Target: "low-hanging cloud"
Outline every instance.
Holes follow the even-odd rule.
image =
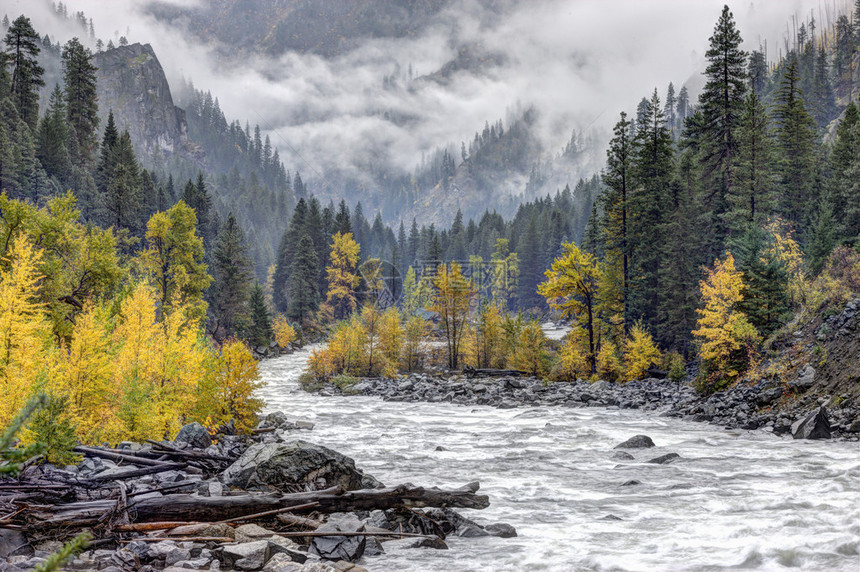
[[[424,155],[440,145],[468,143],[485,122],[508,117],[511,109],[533,107],[539,111],[538,134],[547,152],[557,152],[574,130],[609,130],[621,110],[632,111],[639,99],[657,88],[662,97],[670,80],[678,87],[703,71],[703,57],[724,1],[555,0],[512,2],[491,12],[476,0],[452,3],[415,37],[367,39],[345,54],[328,58],[312,54],[287,53],[278,57],[252,56],[226,62],[216,42],[194,43],[180,20],[169,25],[148,16],[145,1],[66,0],[69,12],[83,10],[94,22],[97,36],[106,40],[125,34],[131,42],[151,43],[174,87],[182,77],[191,79],[197,88],[211,91],[228,118],[260,124],[291,169],[299,169],[310,178],[330,170],[351,170],[360,177],[369,164],[382,164],[409,173]],[[793,14],[803,21],[812,13],[823,27],[820,0],[760,1],[729,1],[748,50],[765,43],[774,58]],[[434,73],[454,58],[463,45],[499,57],[483,70],[455,72],[446,83],[429,80],[408,81],[405,70],[411,65],[415,77]],[[32,14],[37,28],[51,25],[32,0],[5,0],[4,5],[11,18],[19,12]],[[385,89],[382,79],[399,68],[402,78],[397,87]],[[847,0],[833,0],[827,4],[833,12]],[[170,0],[188,7],[199,3],[194,0]],[[52,37],[65,40],[60,29]]]

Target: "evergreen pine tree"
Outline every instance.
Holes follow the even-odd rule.
[[[44,70],[38,63],[38,56],[40,52],[38,35],[33,28],[30,19],[22,15],[15,20],[8,29],[4,40],[8,62],[12,67],[10,86],[10,96],[18,111],[20,118],[27,124],[31,131],[35,131],[37,126],[39,107],[39,89],[45,85],[43,78]]]
[[[708,207],[713,211],[714,227],[712,231],[715,240],[720,243],[726,234],[721,215],[727,208],[726,196],[731,192],[734,164],[737,146],[736,130],[742,114],[746,84],[746,53],[739,48],[742,41],[728,6],[724,7],[710,40],[710,46],[706,53],[708,63],[705,73],[707,82],[699,99],[703,122],[703,136],[701,144],[702,159],[706,181],[706,190],[710,198]]]
[[[799,225],[806,223],[809,219],[811,209],[814,204],[813,189],[816,161],[816,134],[814,121],[806,108],[799,86],[800,79],[797,69],[797,62],[795,58],[789,63],[780,85],[776,100],[776,108],[774,114],[776,124],[782,196],[781,213],[784,218],[794,224],[802,237],[803,228]]]
[[[308,214],[307,204],[304,198],[298,201],[289,225],[285,231],[279,244],[276,262],[276,267],[273,279],[273,299],[276,309],[281,312],[286,312],[288,308],[288,301],[289,279],[292,267],[297,251],[299,240],[305,232],[305,227]]]
[[[248,341],[256,347],[262,346],[266,348],[273,337],[272,323],[269,310],[265,302],[265,298],[263,290],[259,283],[255,283],[254,287],[251,291],[249,302],[250,322],[248,333]]]
[[[312,319],[319,307],[320,297],[318,286],[318,259],[313,242],[309,235],[304,233],[298,243],[297,249],[291,265],[289,280],[289,298],[288,317],[302,324]]]
[[[211,322],[212,326],[211,330],[216,340],[222,341],[236,335],[246,318],[247,307],[251,289],[252,263],[248,255],[248,248],[244,234],[235,217],[231,211],[219,232],[213,245],[212,262],[213,284],[209,291]]]
[[[760,226],[751,223],[744,234],[730,241],[730,248],[735,258],[738,268],[742,273],[743,286],[741,292],[743,298],[735,307],[745,314],[750,322],[762,336],[767,337],[781,325],[789,308],[788,299],[788,277],[784,262],[778,255],[773,243],[773,237],[767,235]]]
[[[99,159],[97,164],[95,176],[95,182],[100,195],[106,193],[108,182],[111,176],[112,166],[112,159],[113,149],[119,138],[119,134],[116,127],[112,110],[110,110],[102,140]]]
[[[139,231],[143,222],[141,218],[141,179],[129,132],[125,130],[113,147],[110,159],[110,174],[105,191],[101,198],[102,216],[105,223],[119,229],[128,229],[134,231]]]
[[[542,300],[537,291],[538,284],[542,281],[544,267],[542,267],[536,217],[532,216],[528,223],[525,232],[521,237],[517,245],[517,252],[520,262],[520,272],[518,290],[519,310],[527,310],[542,306]]]
[[[635,184],[629,198],[630,227],[629,232],[631,256],[629,313],[652,327],[656,325],[660,293],[660,272],[665,261],[662,250],[664,245],[663,227],[667,210],[667,193],[673,174],[673,148],[656,89],[645,107],[646,114],[634,140],[631,170]]]
[[[352,226],[350,220],[350,216],[349,209],[343,199],[339,203],[337,215],[335,217],[336,227],[335,232],[339,232],[344,235],[352,232]]]
[[[47,175],[58,181],[60,186],[65,186],[71,174],[72,166],[66,143],[68,136],[65,118],[65,107],[61,90],[57,84],[51,95],[46,112],[39,123],[38,129],[36,133],[36,155]]]
[[[769,118],[755,91],[748,94],[737,132],[738,150],[736,160],[736,167],[733,172],[734,182],[728,197],[731,209],[727,215],[730,229],[736,233],[742,232],[749,223],[759,224],[774,212],[774,145],[769,126]]]
[[[832,200],[831,209],[836,220],[840,239],[846,242],[856,244],[860,243],[860,110],[855,102],[851,102],[847,107],[837,129],[832,148],[830,165],[833,173],[830,183],[831,191],[825,200]]]
[[[66,110],[68,122],[70,126],[72,135],[76,140],[76,153],[71,160],[76,164],[91,167],[98,142],[97,133],[99,121],[96,88],[96,68],[92,62],[92,53],[79,42],[77,38],[72,38],[63,48],[62,55]]]
[[[626,114],[622,112],[621,117],[614,127],[614,136],[609,145],[606,168],[603,174],[603,180],[608,190],[601,196],[598,202],[603,213],[604,221],[602,225],[597,225],[604,233],[602,244],[607,250],[616,249],[621,253],[622,267],[622,280],[623,330],[628,332],[629,314],[629,262],[630,246],[628,232],[628,201],[632,183],[631,169],[633,158],[633,145],[630,139],[630,122],[626,118]]]

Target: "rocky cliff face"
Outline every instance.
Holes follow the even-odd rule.
[[[95,55],[94,62],[98,69],[98,92],[100,112],[104,126],[109,110],[113,111],[118,130],[128,130],[136,150],[144,161],[160,160],[178,154],[202,163],[203,157],[202,150],[187,138],[185,111],[175,106],[163,69],[150,44],[133,44],[109,50]]]

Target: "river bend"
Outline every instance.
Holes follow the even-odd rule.
[[[488,509],[461,513],[481,523],[506,522],[518,529],[518,538],[448,538],[449,550],[405,550],[367,559],[362,563],[374,572],[437,571],[696,571],[741,570],[860,571],[860,451],[856,442],[795,441],[760,431],[727,431],[714,426],[635,411],[598,408],[534,408],[503,409],[445,404],[385,402],[376,397],[326,397],[301,391],[296,381],[308,355],[307,350],[261,363],[264,388],[260,391],[269,411],[278,410],[313,421],[316,425],[308,439],[353,457],[359,467],[390,485],[404,482],[453,488],[477,479],[492,502]],[[657,448],[631,451],[634,461],[613,458],[615,445],[635,434],[649,434]],[[644,462],[671,451],[682,458],[664,466]]]

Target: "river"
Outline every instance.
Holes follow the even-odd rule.
[[[707,424],[684,421],[636,411],[599,408],[522,408],[505,410],[444,404],[385,402],[375,397],[325,397],[301,391],[296,383],[308,353],[304,351],[261,363],[267,412],[277,410],[315,422],[315,429],[301,437],[337,450],[355,459],[358,466],[387,484],[409,483],[453,488],[477,479],[492,502],[488,510],[460,512],[480,523],[505,522],[517,528],[518,538],[447,538],[450,550],[412,549],[364,559],[362,564],[373,572],[468,571],[688,571],[745,570],[860,571],[860,449],[857,442],[796,441],[760,431],[728,431]],[[613,446],[636,434],[650,435],[657,448],[631,451],[635,461],[613,459]],[[669,452],[679,453],[682,458],[664,466],[644,462]],[[634,479],[642,484],[624,485]]]

